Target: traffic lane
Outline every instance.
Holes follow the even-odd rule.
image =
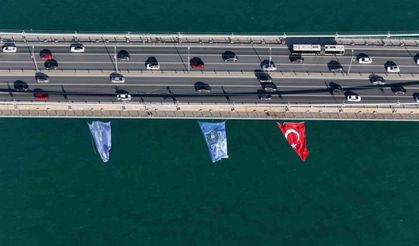
[[[221,57],[225,51],[233,51],[237,56],[244,55],[269,55],[270,52],[273,55],[289,55],[291,52],[287,47],[273,47],[269,48],[269,46],[263,47],[227,47],[190,47],[189,52],[192,55],[215,55]],[[377,48],[373,49],[367,48],[366,49],[353,47],[353,53],[351,52],[352,48],[351,46],[346,46],[345,56],[350,56],[354,55],[355,57],[360,54],[366,54],[370,56],[383,57],[381,56],[396,57],[413,57],[419,52],[418,48],[407,47],[404,49],[393,49],[390,47]],[[188,50],[187,46],[148,47],[140,47],[117,47],[116,52],[123,50],[127,51],[132,55],[140,54],[141,55],[154,55],[177,54],[187,54]],[[34,53],[39,54],[42,50],[48,49],[53,53],[79,55],[92,53],[95,54],[100,54],[115,55],[115,46],[101,45],[99,46],[85,46],[86,50],[85,53],[70,53],[69,48],[63,47],[46,46],[34,47]],[[23,52],[25,53],[32,50],[31,48],[27,49],[19,49],[18,52]]]
[[[188,102],[220,102],[225,100],[231,102],[252,102],[256,103],[260,101],[266,101],[259,99],[257,92],[251,90],[250,92],[232,93],[233,92],[221,93],[206,93],[178,92],[153,94],[151,93],[132,93],[133,101],[145,102],[150,101],[171,102],[169,101]],[[317,93],[313,94],[301,93],[290,93],[286,91],[280,91],[277,93],[273,93],[270,102],[281,103],[327,103],[331,104],[348,103],[344,94],[332,95],[325,93]],[[100,93],[70,92],[66,93],[48,90],[44,89],[43,92],[49,95],[49,100],[52,101],[116,101],[116,94],[113,90]],[[415,102],[414,98],[409,95],[399,95],[389,94],[377,95],[359,94],[362,98],[362,103],[386,103],[409,102]],[[24,93],[1,93],[0,100],[6,100],[29,101],[34,99],[33,92],[26,92]]]
[[[160,71],[186,71],[189,69],[192,71],[197,71],[201,70],[206,71],[252,71],[261,70],[261,64],[258,62],[251,62],[247,63],[243,62],[230,63],[218,62],[204,62],[205,68],[203,69],[196,69],[186,62],[160,62]],[[146,70],[145,62],[115,63],[110,61],[106,62],[69,62],[57,61],[58,66],[55,69],[71,71],[78,70],[84,71],[87,70],[109,70],[114,71],[119,70],[123,73],[128,71],[139,71]],[[330,72],[329,66],[327,63],[311,64],[300,64],[282,63],[274,61],[279,71],[288,72]],[[21,69],[28,70],[35,70],[37,68],[46,72],[48,71],[46,62],[42,61],[37,61],[36,66],[30,61],[23,62],[0,62],[0,69],[7,70],[17,70]],[[372,65],[351,64],[351,72],[376,73],[386,72],[384,65]],[[402,73],[418,73],[419,69],[417,65],[399,65]],[[344,70],[344,72],[349,70],[350,64],[340,62]]]
[[[24,77],[20,78],[12,77],[0,77],[0,84],[3,86],[8,86],[12,88],[16,82],[22,81],[28,84],[30,87],[35,86],[57,86],[94,88],[109,87],[117,87],[121,86],[130,87],[142,86],[147,87],[162,87],[169,86],[173,87],[192,86],[197,82],[203,82],[213,86],[221,86],[225,88],[236,87],[252,87],[259,84],[257,77],[251,78],[182,78],[176,77],[172,78],[150,77],[142,77],[138,78],[132,77],[127,77],[125,83],[118,84],[116,83],[112,83],[107,76],[99,77],[70,77],[50,76],[50,83],[37,83],[34,77]],[[274,78],[271,80],[279,86],[283,86],[291,88],[297,87],[316,88],[321,88],[326,87],[331,82],[337,83],[344,87],[370,87],[374,88],[379,86],[372,85],[368,78],[362,79],[307,79],[290,79]],[[385,87],[396,85],[402,85],[416,90],[419,86],[417,81],[405,81],[396,78],[392,80],[387,80]]]
[[[289,54],[290,52],[287,48],[281,47],[271,47],[270,50],[268,46],[264,47],[250,47],[252,46],[244,47],[196,47],[190,46],[189,51],[192,54],[211,54],[221,56],[226,51],[232,51],[238,55],[242,54],[244,55],[267,54],[271,53],[277,55]],[[43,51],[47,50],[55,54],[86,54],[90,53],[97,54],[115,54],[115,46],[101,45],[103,46],[85,46],[85,52],[81,53],[71,53],[69,48],[65,47],[49,46],[44,46],[35,46],[33,50],[31,46],[27,47],[18,47],[17,53],[29,53],[33,51],[36,55]],[[123,50],[127,51],[131,54],[143,54],[158,55],[183,53],[187,54],[188,50],[188,46],[178,46],[173,45],[165,47],[120,47],[116,46],[116,52]]]
[[[313,81],[291,81],[273,80],[280,92],[284,94],[300,94],[330,93],[330,83],[332,82],[340,85],[344,91],[358,91],[364,94],[375,94],[380,95],[385,91],[389,93],[393,87],[403,86],[407,91],[406,95],[410,91],[413,93],[419,90],[419,81],[408,82],[400,81],[396,81],[379,86],[373,85],[369,82],[340,80],[325,81],[321,80]],[[175,84],[170,84],[159,82],[148,81],[148,83],[128,84],[105,84],[101,85],[91,84],[72,84],[28,83],[29,90],[36,88],[48,88],[48,90],[64,92],[78,92],[82,93],[111,92],[120,89],[135,91],[139,93],[152,93],[156,94],[174,91],[177,93],[182,93],[195,92],[196,80],[177,81]],[[211,81],[201,80],[197,83],[205,83],[215,90],[215,93],[223,92],[228,93],[235,93],[256,91],[261,88],[260,83],[256,80],[248,80],[245,84],[242,80],[222,81],[215,80]],[[2,91],[9,89],[14,92],[13,87],[9,82],[0,83]]]
[[[273,56],[272,61],[276,62],[278,66],[283,66],[282,71],[321,71],[325,72],[330,69],[323,66],[333,60],[339,61],[343,66],[346,62],[348,67],[352,59],[340,56],[335,57],[325,56],[307,57],[304,65],[300,64],[294,64],[289,62],[289,58],[285,56]],[[214,70],[248,71],[254,69],[260,68],[260,62],[269,59],[269,57],[251,56],[245,56],[238,62],[232,63],[228,62],[224,62],[219,57],[214,56],[202,57],[202,59],[207,66],[207,69]],[[86,61],[80,56],[65,56],[74,60],[69,62],[63,58],[56,57],[59,68],[64,69],[116,69],[116,63],[112,57],[105,55],[98,56],[88,55],[93,61]],[[185,55],[166,56],[158,57],[162,69],[175,70],[186,70],[188,65],[188,57]],[[22,62],[12,60],[9,55],[8,60],[0,60],[0,67],[10,69],[30,69],[34,68],[33,62],[28,56],[17,56],[16,59],[23,59]],[[381,59],[381,64],[374,59],[374,64],[359,64],[353,61],[354,72],[365,72],[367,69],[370,72],[378,72],[385,69],[385,65],[389,63],[387,59]],[[135,56],[131,62],[117,62],[121,69],[138,69],[145,68],[146,64],[147,56]],[[417,72],[417,66],[411,58],[406,58],[391,59],[396,64],[400,66],[404,66],[403,70],[407,68],[406,72]],[[37,59],[37,66],[42,69],[46,65],[44,61]],[[304,69],[309,65],[309,69]]]

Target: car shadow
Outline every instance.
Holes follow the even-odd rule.
[[[360,59],[366,57],[370,57],[365,53],[359,53],[356,57],[357,61]]]
[[[19,90],[19,91],[23,90],[27,90],[28,88],[28,84],[25,82],[21,80],[16,80],[15,82],[14,80],[13,86],[15,90]]]
[[[413,58],[413,59],[416,64],[419,59],[419,52],[418,54],[417,52]]]
[[[387,61],[386,61],[384,65],[384,69],[387,69],[387,67],[396,66],[396,63],[393,61],[389,61],[391,60]]]
[[[327,68],[328,66],[329,71],[336,69],[340,69],[338,68],[342,69],[342,65],[337,61],[335,60],[331,60],[331,61],[327,63]]]
[[[157,62],[157,58],[153,56],[151,56],[147,58],[144,64],[145,66],[146,67],[148,66],[146,65],[156,64]]]

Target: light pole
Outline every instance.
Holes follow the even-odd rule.
[[[353,54],[354,50],[352,48],[351,51],[351,58],[350,65],[348,69],[347,75],[349,75],[351,68],[353,60]]]
[[[188,68],[188,73],[190,70],[190,47],[188,44],[188,56],[187,60]]]
[[[32,52],[31,56],[33,60],[35,67],[37,73],[38,71],[38,69],[35,56],[34,53],[34,46],[32,46]]]
[[[117,57],[116,50],[116,46],[114,46],[114,55],[115,63],[115,67],[117,74],[119,72],[118,69]]]

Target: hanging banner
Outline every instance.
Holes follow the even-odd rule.
[[[227,145],[227,140],[225,126],[225,122],[219,122],[215,123],[211,122],[203,122],[199,121],[199,125],[203,134],[208,147],[209,153],[211,157],[213,163],[218,161],[224,158],[226,159],[228,158]]]
[[[89,128],[92,136],[94,140],[96,147],[97,150],[103,162],[105,162],[105,163],[109,161],[109,154],[111,147],[111,122],[94,121],[90,124],[88,123]]]
[[[281,124],[277,122],[277,124],[279,128],[290,145],[295,151],[302,161],[305,161],[308,156],[309,152],[306,146],[306,138],[305,127],[304,122],[296,123],[285,123],[281,125]]]

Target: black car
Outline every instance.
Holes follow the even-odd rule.
[[[301,55],[297,54],[293,54],[289,56],[289,60],[294,63],[302,63],[304,62],[304,58]]]
[[[200,81],[195,83],[194,87],[196,91],[196,92],[203,93],[210,93],[211,91],[211,87],[207,83],[201,82]]]
[[[236,62],[238,59],[237,55],[234,52],[230,51],[224,51],[222,55],[222,59],[226,62]]]
[[[28,84],[26,82],[19,80],[18,80],[14,82],[14,88],[16,91],[23,92],[28,90]]]
[[[374,85],[385,85],[385,79],[381,76],[375,74],[371,74],[369,77],[370,82]]]
[[[277,88],[275,84],[271,82],[263,82],[265,83],[261,83],[261,85],[264,91],[267,92],[276,92],[277,90]]]
[[[342,86],[334,82],[330,82],[329,85],[330,92],[333,94],[341,94],[343,91],[342,87],[340,87]]]
[[[261,82],[272,82],[272,80],[271,76],[267,73],[261,72],[262,73],[258,73],[257,76],[258,80]]]
[[[392,92],[397,95],[402,95],[406,94],[406,89],[402,86],[395,86],[391,87]]]
[[[58,62],[54,59],[50,59],[44,62],[44,64],[45,68],[49,70],[55,69],[54,70],[58,67]]]
[[[333,60],[328,63],[328,69],[332,72],[341,72],[343,71],[343,67],[342,66],[338,61]]]
[[[130,55],[128,51],[125,50],[121,50],[117,53],[117,57],[119,61],[129,61],[130,59]]]
[[[268,93],[264,90],[258,90],[257,93],[259,99],[262,100],[271,100],[272,97],[270,93]]]

